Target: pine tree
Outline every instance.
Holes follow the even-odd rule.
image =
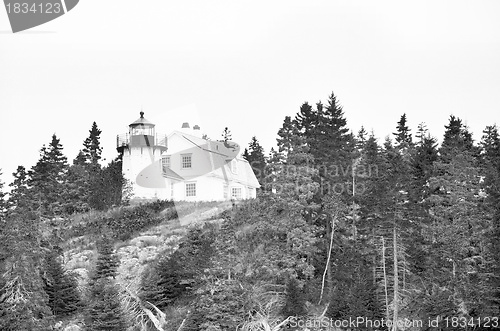
[[[306,311],[305,306],[305,300],[304,296],[301,292],[296,279],[291,279],[287,282],[286,295],[286,299],[285,304],[282,310],[282,314],[286,317],[291,316],[301,316],[305,315]]]
[[[30,194],[28,184],[29,182],[28,175],[24,166],[18,166],[16,172],[12,174],[15,180],[9,185],[11,189],[8,202],[10,207],[19,208],[29,208],[30,203],[29,194]]]
[[[5,198],[6,194],[3,190],[4,184],[2,180],[0,178],[0,221],[4,220],[4,216],[9,206],[8,202]],[[0,177],[2,173],[0,168]]]
[[[400,148],[407,148],[411,147],[412,143],[412,137],[410,131],[411,131],[407,125],[407,120],[405,112],[401,117],[399,122],[397,124],[397,132],[392,134],[395,136],[396,146]]]
[[[52,312],[55,316],[64,316],[75,312],[79,307],[80,300],[78,291],[77,290],[77,282],[74,275],[71,274],[64,270],[58,255],[55,249],[46,254],[45,263],[45,278],[44,276],[45,290],[49,299],[48,304]]]
[[[65,203],[65,188],[67,171],[68,167],[67,160],[62,151],[63,148],[58,137],[54,134],[48,148],[44,145],[40,152],[40,158],[35,166],[28,172],[29,178],[29,186],[33,193],[32,197],[35,211],[41,216],[45,216],[50,217],[56,214],[60,214],[64,211]]]
[[[46,331],[52,330],[53,317],[48,306],[48,298],[43,288],[43,283],[40,275],[41,267],[41,260],[40,234],[36,223],[25,210],[17,209],[8,215],[7,220],[0,230],[0,278],[0,329],[7,331],[29,330]]]
[[[290,116],[286,116],[281,129],[279,129],[278,134],[279,138],[277,140],[278,152],[282,153],[286,156],[292,149],[295,144],[296,146],[296,139],[299,134],[298,128],[296,126],[294,121],[292,121]]]
[[[356,147],[358,151],[362,151],[364,148],[368,138],[368,133],[365,129],[363,125],[356,136]]]
[[[109,238],[104,235],[97,243],[97,250],[98,254],[97,259],[95,265],[95,269],[92,278],[94,280],[108,278],[116,279],[115,278],[117,274],[117,269],[119,265],[119,261],[117,256],[115,255],[113,247]]]
[[[300,134],[306,137],[310,138],[317,124],[318,116],[318,111],[313,110],[311,106],[306,102],[300,107],[299,111],[295,117],[294,122]],[[321,103],[317,104],[320,105]],[[322,109],[322,104],[321,107]]]
[[[93,271],[90,278],[90,290],[89,303],[86,312],[86,321],[87,329],[91,331],[99,331],[103,330],[120,331],[126,329],[126,324],[123,312],[120,305],[119,291],[114,279],[117,273],[117,268],[119,264],[118,258],[113,252],[113,248],[108,237],[103,237],[97,242],[98,257]]]
[[[221,136],[222,136],[222,140],[221,141],[225,142],[230,141],[232,140],[232,136],[231,132],[228,127],[225,127]]]
[[[123,176],[122,167],[122,160],[120,155],[112,161],[105,167],[102,170],[100,178],[101,179],[99,188],[94,194],[92,198],[94,208],[101,210],[114,206],[125,205],[127,204],[131,194],[129,184]]]
[[[493,126],[487,126],[483,132],[483,136],[481,142],[481,156],[480,160],[482,169],[482,175],[484,175],[484,181],[483,185],[487,196],[486,201],[487,207],[492,215],[492,221],[491,232],[487,235],[487,239],[490,245],[491,267],[491,275],[489,283],[491,289],[491,298],[494,314],[500,313],[500,243],[498,239],[500,236],[500,139],[498,129],[496,125]]]
[[[464,147],[458,144],[452,158],[445,161],[437,163],[437,170],[435,174],[429,181],[434,193],[427,198],[433,222],[423,229],[427,242],[428,272],[425,279],[441,287],[446,286],[454,298],[453,304],[460,306],[463,314],[473,317],[488,309],[491,298],[491,290],[488,283],[489,275],[488,265],[489,253],[487,249],[486,239],[492,228],[481,202],[479,175],[479,169],[477,161],[470,153],[458,151]]]
[[[265,176],[265,171],[266,161],[265,157],[264,150],[255,136],[253,136],[249,145],[248,149],[244,149],[243,158],[248,161],[252,169],[260,184],[263,185],[263,181]]]
[[[86,322],[87,330],[92,331],[122,331],[127,329],[123,311],[120,304],[118,287],[112,280],[105,278],[97,279],[90,289],[91,300],[87,309],[87,320]]]
[[[427,132],[423,132],[418,141],[415,147],[415,151],[412,163],[412,174],[413,176],[411,197],[416,201],[420,201],[430,194],[429,190],[428,181],[431,176],[433,176],[434,170],[434,164],[438,159],[437,140],[428,133]]]
[[[86,163],[90,163],[96,165],[101,158],[102,148],[100,145],[100,135],[102,132],[97,126],[96,122],[93,122],[91,130],[89,130],[89,137],[85,139],[84,144],[83,142],[84,148],[82,153]]]
[[[305,137],[310,147],[310,152],[314,157],[316,168],[321,169],[320,174],[322,185],[327,187],[322,192],[327,192],[336,188],[342,187],[342,195],[349,196],[350,190],[346,189],[348,183],[352,182],[352,172],[353,160],[357,157],[354,155],[355,149],[355,140],[348,127],[346,118],[344,116],[343,108],[337,98],[332,92],[328,99],[326,107],[320,106],[318,110],[318,117],[315,127],[312,131],[310,137]]]
[[[470,152],[474,154],[475,150],[473,144],[472,134],[469,131],[467,127],[463,124],[461,119],[452,115],[451,115],[449,119],[449,123],[445,126],[445,130],[443,142],[440,149],[439,148],[440,159],[445,162],[449,162],[457,151],[459,153],[464,152]]]

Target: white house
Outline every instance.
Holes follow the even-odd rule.
[[[156,133],[154,124],[145,119],[141,111],[141,117],[129,125],[129,130],[127,134],[117,136],[117,150],[123,154],[123,173],[125,178],[131,182],[134,198],[139,199],[171,199],[175,201],[185,200],[190,201],[219,201],[235,199],[256,198],[256,190],[260,186],[248,162],[239,156],[239,145],[231,141],[225,142],[205,140],[201,138],[201,132],[198,126],[190,128],[188,123],[184,123],[180,129],[166,135]]]

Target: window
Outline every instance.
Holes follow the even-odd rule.
[[[169,170],[170,168],[170,156],[163,156],[162,159],[162,169],[164,173],[166,173],[168,168]]]
[[[232,160],[231,163],[231,171],[233,174],[237,174],[238,172],[237,162],[236,160]]]
[[[196,196],[196,183],[186,183],[186,197],[192,197]]]
[[[182,154],[181,157],[181,167],[182,169],[191,168],[192,164],[192,161],[191,154]]]
[[[248,198],[253,198],[254,196],[254,188],[250,187],[247,187],[248,193],[247,199]]]
[[[237,187],[233,187],[231,190],[231,195],[232,199],[237,199],[235,200],[241,199],[241,188]]]

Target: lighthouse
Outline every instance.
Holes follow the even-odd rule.
[[[122,154],[122,170],[124,177],[132,186],[133,198],[139,200],[164,199],[168,198],[165,180],[162,175],[161,164],[161,158],[163,153],[167,151],[167,136],[163,134],[159,134],[155,132],[155,125],[144,117],[144,113],[142,110],[138,119],[130,124],[128,132],[117,136],[117,151]],[[143,170],[148,168],[148,172]]]

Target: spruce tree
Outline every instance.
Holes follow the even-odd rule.
[[[463,152],[463,146],[458,144],[450,155],[455,155],[450,159],[436,164],[437,170],[434,176],[429,179],[429,185],[433,188],[432,193],[426,200],[430,207],[429,212],[432,218],[433,222],[424,228],[424,235],[427,239],[428,243],[425,248],[427,252],[427,274],[425,279],[441,287],[445,286],[454,296],[453,305],[462,303],[465,314],[471,317],[477,317],[479,312],[487,310],[491,299],[491,289],[488,282],[490,275],[488,268],[489,253],[486,240],[493,227],[482,204],[481,189],[479,181],[480,170],[477,159],[469,152]]]
[[[476,151],[475,151],[473,143],[472,135],[469,131],[466,125],[463,124],[461,119],[452,115],[451,115],[449,119],[449,123],[445,127],[444,139],[439,150],[440,159],[445,162],[450,162],[454,155],[454,153],[470,152],[474,155]]]
[[[358,132],[357,136],[356,137],[356,147],[358,151],[362,151],[364,148],[368,138],[368,133],[365,129],[363,125]]]
[[[407,148],[411,147],[412,143],[412,137],[410,131],[411,131],[407,125],[407,120],[405,112],[401,117],[399,122],[397,124],[396,130],[397,129],[396,133],[392,133],[395,137],[396,145],[397,146],[401,148]]]
[[[232,140],[232,136],[231,132],[228,127],[225,127],[223,131],[221,137],[222,135],[222,139],[221,141],[225,142],[230,141]]]
[[[5,197],[6,195],[6,194],[3,190],[4,184],[2,180],[0,178],[0,221],[4,219],[4,214],[5,214],[7,210],[9,205],[8,202]],[[0,177],[2,173],[0,168]]]
[[[105,278],[97,279],[90,289],[91,300],[87,309],[87,320],[86,322],[87,330],[92,331],[122,331],[127,329],[123,311],[120,304],[119,293],[118,287],[112,280]]]
[[[45,260],[44,287],[49,299],[48,304],[52,312],[56,316],[64,316],[75,312],[79,307],[80,300],[77,288],[77,282],[74,275],[64,270],[58,255],[55,249],[52,249],[46,256]]]
[[[305,306],[305,299],[299,287],[296,279],[291,279],[287,282],[286,293],[286,297],[285,304],[282,310],[282,314],[286,317],[291,316],[301,316],[305,315],[306,311]]]
[[[263,185],[264,176],[265,172],[266,161],[265,157],[264,150],[255,136],[253,136],[249,145],[248,149],[245,149],[243,156],[249,163],[252,169],[260,184]]]
[[[486,236],[489,243],[491,260],[492,260],[490,271],[491,276],[489,281],[489,285],[491,289],[491,300],[494,314],[500,313],[500,241],[497,239],[500,238],[500,139],[497,126],[493,125],[485,128],[481,142],[481,165],[483,169],[484,181],[483,185],[487,195],[486,202],[492,216],[491,224],[491,232]]]
[[[52,330],[53,317],[48,305],[48,297],[43,288],[43,283],[40,274],[42,270],[42,263],[40,241],[41,236],[36,222],[26,210],[18,209],[10,212],[0,231],[0,272],[2,276],[0,280],[0,329],[6,331],[35,330],[39,331]]]
[[[33,193],[32,197],[35,211],[41,216],[51,217],[55,215],[63,213],[66,202],[65,199],[65,188],[67,171],[68,167],[67,160],[62,151],[63,147],[55,134],[54,134],[48,148],[44,145],[40,152],[40,158],[35,166],[28,172],[29,178],[29,186]]]
[[[91,274],[89,283],[90,287],[89,301],[86,313],[86,325],[88,330],[93,331],[109,330],[112,331],[120,331],[126,329],[126,324],[120,304],[119,291],[118,286],[115,282],[115,278],[119,262],[113,251],[113,248],[109,238],[103,237],[98,241],[97,246],[98,254],[94,269]]]
[[[428,180],[434,173],[434,164],[438,159],[437,140],[426,131],[423,131],[419,137],[419,141],[416,143],[414,155],[411,163],[413,179],[412,184],[411,196],[416,202],[420,201],[428,196],[429,192]]]
[[[117,256],[115,255],[113,247],[111,241],[108,237],[104,236],[97,242],[97,250],[98,254],[95,266],[93,277],[94,280],[106,278],[110,278],[115,279],[117,273],[117,269],[119,265],[119,261]]]
[[[10,207],[17,208],[29,208],[30,204],[30,200],[29,195],[30,193],[28,185],[29,181],[28,175],[24,166],[18,166],[16,172],[12,174],[15,180],[9,185],[11,189],[8,202]]]
[[[102,148],[100,145],[100,135],[102,132],[97,126],[96,122],[93,122],[91,130],[89,130],[89,137],[85,139],[84,144],[83,142],[84,147],[82,151],[83,156],[86,162],[86,163],[97,164],[101,158]]]
[[[296,115],[294,121],[299,132],[306,137],[310,138],[317,123],[318,115],[318,110],[313,110],[311,106],[306,102],[300,107],[299,111]]]
[[[295,122],[292,120],[290,116],[286,116],[283,123],[282,128],[279,129],[278,134],[279,138],[277,140],[278,152],[282,153],[286,156],[292,149],[294,145],[296,145],[295,141],[299,134],[299,131],[297,127]]]

